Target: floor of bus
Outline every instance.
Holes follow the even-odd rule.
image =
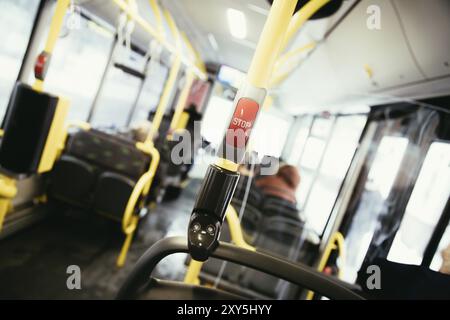
[[[177,200],[160,204],[143,222],[133,242],[127,257],[127,262],[123,268],[117,268],[115,262],[121,246],[123,238],[119,238],[112,233],[110,224],[97,221],[92,223],[77,212],[70,211],[59,214],[54,212],[46,219],[0,242],[0,299],[112,299],[137,260],[153,243],[166,236],[177,235],[185,236],[187,223],[194,203],[195,195],[200,185],[200,180],[192,180]],[[185,254],[175,254],[165,259],[157,266],[156,275],[165,278],[181,280],[184,274]],[[81,290],[69,290],[66,283],[69,276],[66,268],[71,265],[78,265],[81,271]]]

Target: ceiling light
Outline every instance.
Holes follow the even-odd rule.
[[[236,38],[238,39],[242,39],[246,38],[247,34],[247,27],[246,20],[245,16],[243,12],[235,9],[229,8],[227,10],[227,15],[228,23],[231,35]]]

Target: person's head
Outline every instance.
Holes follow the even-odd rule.
[[[297,189],[298,186],[300,182],[300,176],[297,168],[291,165],[289,165],[285,164],[280,167],[277,173],[277,177],[278,176],[284,180],[292,189]]]
[[[145,120],[138,123],[134,126],[132,130],[133,132],[134,138],[136,141],[143,142],[145,141],[151,129],[151,122],[147,120]]]

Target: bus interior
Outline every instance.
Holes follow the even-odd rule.
[[[444,0],[58,0],[0,0],[0,115],[3,119],[0,134],[0,299],[79,300],[139,299],[160,300],[248,299],[293,300],[362,299],[450,299],[450,1]]]

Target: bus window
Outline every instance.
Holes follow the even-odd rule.
[[[306,144],[306,140],[308,137],[310,127],[313,120],[313,116],[303,116],[298,118],[293,126],[292,133],[295,137],[291,144],[288,140],[288,144],[285,147],[284,153],[284,157],[288,163],[296,165],[299,163],[301,155],[302,155],[304,148]]]
[[[272,156],[278,158],[280,157],[287,138],[292,120],[288,117],[283,117],[269,111],[263,111],[259,116],[251,137],[250,142],[253,147],[252,149],[260,155],[267,156]]]
[[[314,123],[312,132],[316,132],[316,135],[308,138],[308,144],[305,148],[300,167],[301,182],[297,195],[308,225],[318,234],[321,235],[325,227],[342,183],[355,151],[362,131],[366,121],[366,116],[338,116],[334,125],[332,125],[333,119],[328,120],[329,124],[326,124],[322,119],[318,123],[323,130],[332,130],[328,144],[325,140],[328,133],[315,129],[316,123]],[[324,159],[321,161],[322,153]]]
[[[209,142],[214,146],[217,147],[219,146],[223,138],[223,133],[226,129],[227,123],[223,120],[227,119],[231,116],[232,108],[232,100],[230,100],[217,94],[213,94],[211,97],[204,113],[201,128],[201,135]],[[220,117],[216,116],[220,113]]]
[[[104,87],[97,103],[96,109],[92,121],[95,126],[121,127],[125,126],[127,119],[139,92],[141,79],[125,72],[113,66],[112,65],[105,80]],[[144,65],[143,56],[140,55],[133,51],[129,54],[123,47],[124,54],[119,54],[122,61],[119,62],[138,71],[142,71],[142,66]]]
[[[2,0],[0,3],[0,37],[2,44],[0,47],[0,65],[2,70],[0,73],[0,117],[3,118],[9,99],[11,92],[18,75],[26,49],[39,3],[39,1],[19,0]]]
[[[450,144],[442,142],[433,142],[430,147],[408,203],[402,222],[389,252],[388,259],[395,262],[417,265],[421,263],[424,251],[430,239],[434,229],[442,213],[450,194]],[[450,238],[446,242],[441,240],[441,245],[444,247],[450,243]],[[435,257],[434,264],[438,263],[439,258]],[[438,251],[437,256],[441,256]],[[417,237],[418,233],[422,236]]]
[[[154,110],[157,106],[168,72],[167,68],[159,64],[155,64],[155,67],[148,73],[141,93],[138,100],[136,108],[134,114],[132,118],[131,125],[132,126],[142,121],[147,120],[150,110]]]
[[[81,17],[79,27],[72,30],[65,29],[57,43],[53,54],[51,63],[46,80],[46,90],[60,94],[67,97],[71,100],[71,105],[68,117],[69,120],[86,120],[91,106],[100,83],[102,75],[106,66],[108,57],[113,41],[113,34],[106,29],[93,22]]]

